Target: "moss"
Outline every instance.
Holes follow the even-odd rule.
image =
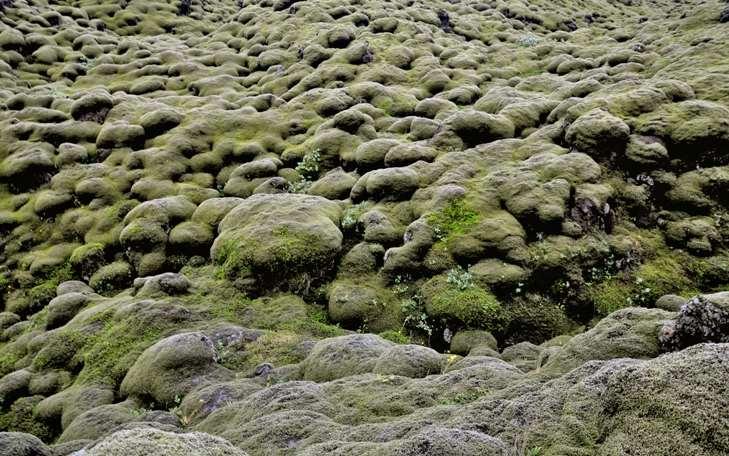
[[[361,274],[356,279],[340,278],[332,282],[328,288],[328,312],[332,320],[350,329],[372,332],[379,332],[391,329],[399,329],[402,325],[403,317],[399,302],[389,289],[385,287],[381,277],[374,275],[365,275]]]
[[[642,281],[645,286],[651,289],[651,296],[657,298],[663,295],[671,293],[683,294],[689,291],[695,291],[695,285],[687,273],[686,269],[680,261],[680,259],[670,256],[662,256],[643,264],[638,270],[636,274]]]
[[[5,431],[24,432],[35,436],[45,441],[51,441],[57,432],[52,427],[36,418],[33,413],[34,407],[44,398],[41,396],[31,396],[22,398],[15,401],[8,411],[0,414],[0,431]]]
[[[27,291],[28,307],[27,311],[34,313],[43,309],[56,295],[56,289],[60,283],[69,280],[73,278],[73,272],[69,263],[65,263],[50,270],[41,275],[41,282],[31,288]]]
[[[251,307],[251,300],[242,295],[243,296],[236,296],[230,300],[223,301],[215,299],[211,299],[208,301],[210,305],[208,311],[212,317],[235,323],[241,323],[245,316],[246,311]]]
[[[280,330],[293,332],[312,337],[333,337],[345,333],[342,329],[331,323],[324,308],[317,305],[308,303],[299,297],[291,294],[281,294],[252,299],[236,289],[228,280],[220,276],[217,267],[209,265],[198,268],[187,267],[181,271],[196,283],[193,293],[182,298],[186,305],[203,313],[209,319],[217,319],[247,327],[276,331]]]
[[[102,383],[117,387],[138,356],[147,348],[160,339],[167,325],[142,322],[133,319],[120,321],[111,320],[111,311],[97,316],[97,320],[104,325],[103,329],[87,340],[82,350],[83,368],[78,377],[78,382],[82,384],[95,384]]]
[[[441,210],[432,214],[428,218],[428,222],[433,228],[438,238],[442,240],[447,239],[452,236],[462,234],[466,232],[477,224],[480,218],[479,214],[474,210],[461,198],[452,201]]]
[[[122,289],[130,284],[132,279],[132,270],[130,265],[124,261],[117,261],[103,267],[90,277],[89,284],[94,290],[100,293],[110,293],[116,290]]]
[[[505,315],[501,304],[492,293],[476,285],[470,284],[464,287],[457,286],[457,284],[451,283],[444,277],[438,276],[425,284],[423,288],[428,316],[432,318],[442,318],[448,320],[455,321],[470,327],[492,330],[498,330],[503,326]]]
[[[36,311],[41,309],[47,305],[55,296],[58,283],[51,281],[49,281],[36,286],[29,290],[28,295],[30,301],[31,311]]]
[[[71,280],[74,276],[73,271],[67,262],[49,270],[44,276],[46,283],[54,283],[57,285],[64,281]]]
[[[285,322],[278,327],[282,330],[324,338],[340,336],[346,332],[338,326],[330,323],[325,309],[310,307],[307,312],[306,318]]]
[[[84,277],[89,277],[103,265],[105,255],[104,246],[102,243],[95,242],[80,246],[74,250],[69,260],[70,264]]]
[[[16,364],[24,357],[15,344],[0,344],[0,377],[8,374],[16,370]]]
[[[489,391],[486,389],[477,388],[463,391],[451,391],[440,397],[438,403],[441,405],[462,405],[471,403],[486,395]]]
[[[0,303],[1,305],[4,301],[4,297],[11,287],[10,279],[5,275],[4,274],[0,274]]]
[[[402,332],[402,330],[397,331],[393,330],[390,330],[379,333],[379,336],[386,340],[400,344],[406,344],[410,343],[409,337]]]
[[[328,253],[316,248],[321,245],[321,240],[316,234],[302,232],[292,233],[287,226],[279,226],[272,231],[268,249],[261,253],[259,240],[247,239],[238,240],[234,239],[227,240],[218,250],[217,261],[226,277],[230,278],[250,276],[255,266],[259,266],[256,270],[257,274],[261,275],[282,273],[286,270],[290,273],[301,272],[307,273],[311,271],[301,271],[305,267],[320,265],[330,259]],[[255,265],[252,260],[256,255],[261,256],[262,254],[266,256],[268,261]],[[311,274],[316,276],[316,271]]]
[[[78,363],[73,361],[80,349],[86,341],[86,336],[79,332],[71,330],[65,330],[54,334],[49,342],[38,353],[34,358],[32,365],[34,369],[40,370],[56,368],[71,368]]]
[[[631,306],[630,301],[633,291],[633,284],[621,278],[612,278],[590,287],[589,294],[594,304],[596,312],[601,315],[606,315],[620,309]]]
[[[696,284],[692,277],[691,269],[684,266],[684,261],[683,253],[665,253],[647,261],[635,269],[610,277],[599,283],[588,286],[588,293],[594,304],[597,314],[606,315],[617,310],[627,307],[634,306],[653,307],[658,298],[667,294],[675,294],[688,296],[697,294]],[[689,266],[693,263],[689,260]]]
[[[241,371],[251,369],[264,362],[279,366],[300,362],[304,358],[297,353],[296,346],[306,338],[302,334],[292,331],[277,331],[275,332],[268,332],[246,347],[247,357],[243,360],[238,360],[237,364],[231,365],[223,358],[223,365],[234,370]]]

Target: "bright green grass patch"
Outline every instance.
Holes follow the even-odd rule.
[[[454,235],[463,234],[478,223],[480,217],[478,213],[474,210],[462,199],[458,199],[452,201],[440,211],[431,214],[428,218],[428,222],[433,228],[439,240],[444,240]]]

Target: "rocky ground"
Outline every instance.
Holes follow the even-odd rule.
[[[1,456],[291,455],[508,456],[729,455],[729,142],[729,7],[725,2],[694,0],[335,0],[0,0],[0,432]]]

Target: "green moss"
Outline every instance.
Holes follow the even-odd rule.
[[[96,260],[103,257],[104,253],[104,245],[100,243],[96,242],[83,245],[74,250],[69,260],[72,266],[81,267],[90,261]]]
[[[4,296],[6,292],[8,292],[11,286],[9,278],[6,275],[0,274],[0,303],[4,302]]]
[[[48,281],[34,287],[29,290],[28,296],[30,300],[31,309],[36,310],[40,310],[52,300],[55,296],[58,283],[52,281]]]
[[[478,213],[474,210],[462,199],[457,199],[452,201],[440,211],[433,213],[428,217],[428,221],[435,231],[436,235],[439,240],[443,240],[447,239],[451,236],[462,234],[478,223],[480,217]]]
[[[674,293],[682,294],[690,290],[695,291],[695,286],[686,270],[676,257],[665,256],[659,257],[644,264],[639,268],[636,274],[641,281],[645,288],[650,289],[651,298],[657,298],[665,294]]]
[[[24,432],[35,436],[45,441],[51,441],[55,434],[55,430],[49,425],[41,421],[35,417],[33,412],[34,408],[43,398],[43,396],[32,396],[23,398],[16,400],[7,412],[0,414],[0,431]]]
[[[86,340],[85,336],[77,331],[67,330],[53,335],[51,340],[42,348],[34,358],[32,365],[34,369],[39,370],[58,368],[68,368],[70,364],[75,364],[71,361],[76,355],[78,351],[84,344]]]
[[[691,277],[691,273],[683,265],[681,253],[667,253],[647,261],[634,270],[610,277],[599,283],[588,286],[588,293],[594,304],[596,312],[601,315],[605,315],[625,307],[636,306],[653,307],[657,299],[666,294],[692,295],[697,294],[696,286]]]
[[[524,341],[540,344],[557,336],[568,333],[575,329],[575,325],[566,315],[563,307],[552,301],[541,296],[530,294],[522,298],[516,298],[503,307],[507,322],[504,326],[502,332],[497,335],[506,347]]]
[[[55,284],[55,287],[62,282],[70,280],[74,278],[74,274],[69,262],[65,262],[61,265],[56,267],[51,270],[45,275],[43,277],[45,280],[45,284]]]
[[[500,303],[493,294],[479,286],[471,285],[463,287],[451,282],[447,278],[439,276],[426,283],[422,289],[425,296],[426,310],[430,318],[441,318],[458,321],[467,326],[495,331],[502,327],[506,316]]]
[[[439,315],[451,315],[467,324],[473,324],[480,326],[491,327],[490,323],[495,320],[501,309],[500,304],[492,294],[478,287],[474,287],[466,290],[449,289],[433,297],[432,313]]]
[[[588,292],[594,304],[596,312],[601,315],[606,315],[622,308],[629,307],[631,297],[633,293],[633,284],[629,282],[625,282],[622,278],[612,278],[598,284],[589,287]]]
[[[0,347],[0,377],[1,377],[16,370],[15,367],[16,363],[22,359],[22,354],[14,344],[2,344]]]
[[[92,275],[89,281],[89,285],[96,291],[100,293],[109,293],[127,287],[131,282],[133,273],[130,265],[124,261],[117,261],[99,269],[97,272]]]
[[[410,343],[410,338],[401,331],[389,330],[381,333],[378,335],[384,339],[394,342],[398,344],[406,344]]]
[[[250,309],[252,301],[244,295],[236,290],[229,290],[224,281],[220,284],[227,293],[220,293],[225,295],[225,299],[219,299],[219,296],[208,296],[203,293],[196,292],[194,296],[200,304],[204,303],[204,311],[208,312],[211,317],[223,320],[228,322],[241,324],[245,322],[246,314]]]
[[[264,273],[274,273],[282,271],[298,271],[304,267],[318,265],[329,258],[315,248],[322,243],[315,233],[297,233],[293,235],[285,225],[274,229],[272,235],[274,239],[269,242],[269,249],[265,252],[269,259],[265,264],[267,271],[258,271]],[[253,266],[251,259],[256,252],[260,251],[260,243],[256,240],[249,239],[239,240],[230,239],[222,245],[217,256],[218,261],[225,276],[229,278],[250,276]]]
[[[339,336],[345,334],[345,331],[338,326],[331,324],[328,319],[327,314],[323,309],[312,306],[307,310],[306,318],[285,322],[278,327],[282,330],[295,332],[301,334],[305,334],[317,337],[326,338]]]
[[[342,329],[331,323],[325,310],[320,306],[308,303],[299,297],[291,294],[283,294],[252,299],[236,289],[228,280],[218,276],[218,268],[211,265],[197,268],[187,267],[181,271],[196,282],[196,286],[193,293],[182,298],[187,307],[204,313],[208,319],[218,319],[243,326],[267,330],[279,330],[290,331],[314,337],[332,337],[344,334]]]
[[[111,317],[112,313],[108,312],[97,317],[99,321],[104,324],[103,329],[97,333],[86,342],[82,352],[83,368],[78,377],[78,382],[85,384],[96,384],[100,383],[118,386],[138,356],[147,348],[159,340],[166,329],[165,325],[133,320],[113,321]]]
[[[264,362],[270,363],[275,366],[279,366],[296,363],[301,361],[302,357],[297,354],[296,346],[306,338],[300,333],[290,331],[278,331],[267,333],[246,347],[247,357],[234,365],[226,365],[224,358],[223,365],[232,369],[239,371],[250,369]]]
[[[444,405],[461,405],[470,403],[475,401],[488,393],[488,390],[479,388],[449,392],[440,398],[439,404]]]
[[[247,261],[243,255],[241,255],[241,246],[239,242],[233,239],[231,239],[222,244],[218,251],[217,260],[218,264],[220,264],[220,276],[229,278],[249,276],[251,272]]]

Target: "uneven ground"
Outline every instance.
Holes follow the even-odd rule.
[[[729,170],[729,7],[720,1],[606,0],[390,0],[122,0],[0,0],[0,432],[1,455],[148,455],[502,455],[506,456],[729,455],[729,292]]]

